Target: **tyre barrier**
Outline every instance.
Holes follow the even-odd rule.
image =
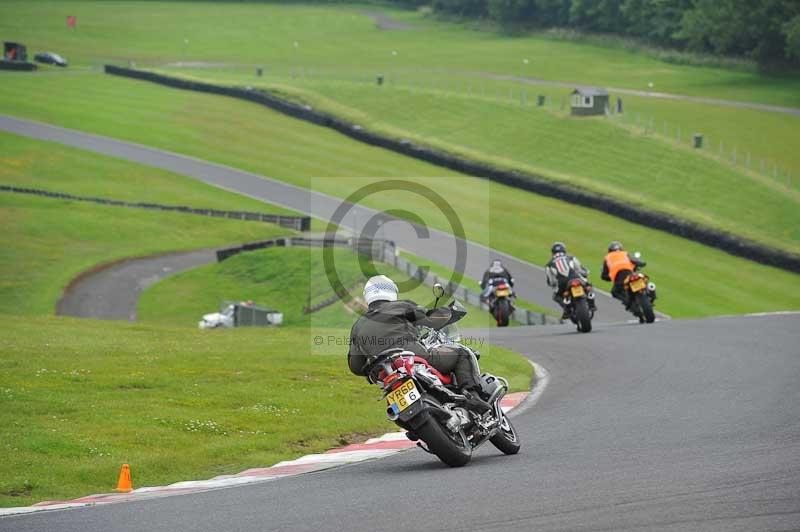
[[[57,199],[91,202],[105,205],[178,212],[191,214],[251,221],[257,221],[276,224],[282,227],[302,231],[310,231],[310,216],[297,216],[266,214],[247,211],[231,211],[190,207],[186,206],[168,205],[146,202],[128,202],[103,198],[84,196],[78,196],[70,194],[6,185],[0,185],[0,191],[41,196]]]
[[[604,212],[637,224],[667,232],[726,252],[730,254],[800,274],[800,255],[755,242],[730,233],[677,218],[671,215],[631,205],[602,194],[582,190],[565,183],[554,182],[539,174],[505,169],[429,147],[415,144],[406,139],[397,139],[373,132],[324,112],[314,110],[311,106],[298,104],[252,88],[227,87],[105,64],[105,73],[143,80],[175,88],[234,97],[260,104],[287,115],[335,130],[353,139],[459,172]]]

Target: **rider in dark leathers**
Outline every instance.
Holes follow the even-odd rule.
[[[488,298],[491,292],[492,287],[500,282],[505,281],[513,288],[514,284],[514,279],[510,272],[505,268],[501,261],[495,259],[490,266],[484,273],[480,286],[482,290],[481,299],[484,300]]]
[[[391,279],[382,275],[373,277],[368,281],[364,289],[364,298],[368,305],[368,311],[356,321],[351,330],[348,364],[352,373],[363,376],[368,362],[382,351],[395,347],[410,351],[425,359],[435,368],[444,374],[455,373],[457,381],[467,397],[469,406],[480,412],[487,412],[491,407],[483,400],[478,362],[473,354],[465,350],[443,347],[437,348],[429,352],[417,339],[417,325],[426,325],[428,318],[426,309],[409,300],[397,300],[397,287]]]
[[[569,312],[563,302],[562,294],[567,288],[570,271],[573,271],[581,277],[591,286],[588,282],[589,271],[582,265],[577,257],[567,254],[565,245],[561,242],[555,242],[551,248],[551,259],[545,266],[546,280],[548,285],[554,289],[553,300],[561,306],[563,310],[562,319],[569,319]],[[591,309],[596,310],[594,299],[590,299],[589,304]]]

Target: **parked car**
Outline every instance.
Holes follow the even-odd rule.
[[[57,54],[52,52],[42,52],[35,54],[34,58],[37,62],[46,64],[50,64],[62,67],[66,67],[68,63],[64,58]]]

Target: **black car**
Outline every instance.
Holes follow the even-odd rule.
[[[50,64],[62,67],[66,67],[68,63],[64,58],[57,54],[52,52],[43,52],[37,53],[34,57],[35,61],[46,64]]]

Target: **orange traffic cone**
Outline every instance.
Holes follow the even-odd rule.
[[[118,485],[115,491],[122,492],[129,492],[133,490],[131,478],[130,468],[128,464],[123,464],[121,468],[118,481]]]

